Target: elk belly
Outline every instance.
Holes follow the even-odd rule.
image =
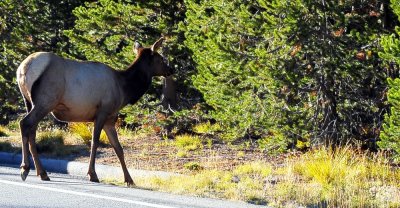
[[[95,108],[86,108],[82,106],[78,106],[73,108],[71,108],[66,105],[62,103],[58,104],[56,108],[52,111],[52,115],[57,119],[61,121],[74,122],[91,122],[94,120],[96,112]]]

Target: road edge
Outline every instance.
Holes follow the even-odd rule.
[[[88,163],[86,163],[71,161],[58,159],[44,158],[39,158],[45,170],[49,172],[61,173],[66,174],[78,176],[86,176],[88,168]],[[96,164],[96,172],[99,178],[123,178],[122,168],[113,166],[100,164]],[[133,178],[138,177],[153,177],[168,178],[172,176],[176,176],[180,174],[163,171],[152,171],[136,169],[129,169],[129,172]],[[22,154],[4,152],[0,152],[0,165],[4,165],[19,166],[21,162],[22,158]],[[35,169],[34,168],[33,162],[30,156],[31,169]]]

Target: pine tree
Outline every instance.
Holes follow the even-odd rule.
[[[301,0],[289,1],[224,1],[186,1],[187,7],[186,43],[192,51],[198,73],[193,79],[197,89],[203,93],[205,101],[212,107],[212,116],[224,125],[230,134],[226,136],[232,139],[247,135],[268,135],[268,129],[277,128],[289,138],[310,142],[314,144],[337,144],[350,142],[354,139],[362,141],[375,140],[378,136],[385,107],[384,103],[385,75],[377,55],[379,44],[376,39],[387,30],[385,2],[375,1],[307,1]]]
[[[223,139],[227,141],[233,141],[245,136],[253,138],[273,137],[280,132],[272,130],[276,127],[276,120],[279,120],[278,101],[274,98],[275,85],[270,73],[270,63],[263,60],[269,59],[273,60],[277,53],[268,53],[273,47],[268,40],[272,34],[267,30],[263,14],[265,10],[255,1],[240,1],[236,0],[230,1],[216,0],[218,1],[185,1],[187,6],[186,21],[185,43],[192,50],[193,58],[196,63],[197,74],[192,77],[194,85],[203,95],[206,102],[211,108],[210,115],[224,127]]]
[[[279,11],[277,17],[280,21],[275,26],[275,31],[286,38],[286,48],[290,48],[289,53],[282,57],[278,63],[274,76],[280,81],[281,89],[280,98],[284,100],[288,107],[285,111],[284,123],[288,126],[286,132],[289,136],[310,141],[314,144],[344,144],[355,139],[363,142],[377,139],[382,119],[382,115],[385,109],[383,96],[386,85],[386,77],[377,54],[379,46],[378,38],[386,31],[384,2],[376,1],[308,1],[299,0],[295,1],[273,1],[267,5],[274,10]]]
[[[0,123],[7,123],[15,112],[23,109],[22,104],[22,100],[19,94],[15,79],[15,72],[20,62],[31,53],[38,51],[46,51],[59,52],[69,47],[67,43],[66,38],[62,33],[63,30],[71,27],[74,21],[74,18],[71,12],[78,5],[82,4],[82,1],[76,0],[53,1],[15,0],[5,0],[0,2],[0,41],[1,45],[0,52]]]
[[[386,149],[394,150],[398,156],[400,153],[400,125],[399,120],[400,122],[400,78],[394,79],[388,79],[390,90],[389,88],[388,95],[388,101],[391,106],[390,109],[390,114],[386,114],[385,118],[385,122],[383,125],[383,130],[380,135],[381,142],[379,140],[378,144],[381,148]]]
[[[395,151],[397,158],[400,154],[400,87],[399,71],[398,67],[400,63],[400,40],[398,37],[400,34],[400,30],[398,26],[396,26],[396,30],[393,34],[383,37],[381,41],[381,45],[383,46],[383,51],[379,54],[383,59],[387,61],[387,66],[389,78],[387,80],[389,84],[389,89],[387,93],[388,103],[390,106],[390,108],[384,119],[383,129],[380,134],[380,140],[382,140],[378,142],[379,147],[385,149],[389,149]],[[391,0],[391,7],[399,19],[400,17],[400,0]]]

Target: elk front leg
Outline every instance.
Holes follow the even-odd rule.
[[[110,122],[112,123],[106,123],[103,129],[104,129],[110,142],[114,149],[121,164],[122,169],[124,174],[124,180],[127,185],[127,186],[131,187],[132,186],[136,186],[131,177],[126,166],[124,157],[124,153],[122,147],[119,142],[117,132],[115,128],[115,122]]]
[[[97,149],[99,145],[99,140],[102,128],[103,128],[105,121],[105,116],[103,115],[98,115],[94,123],[94,128],[92,137],[91,146],[90,159],[88,172],[89,178],[90,181],[95,182],[99,182],[99,180],[95,171],[95,160]]]

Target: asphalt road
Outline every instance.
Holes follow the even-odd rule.
[[[227,208],[253,208],[262,207],[241,202],[237,202],[194,197],[176,195],[146,190],[131,188],[127,188],[110,185],[88,182],[87,178],[74,176],[64,174],[48,173],[52,181],[42,181],[35,175],[35,171],[31,170],[30,174],[25,182],[22,181],[19,174],[19,168],[13,167],[8,167],[0,165],[0,207],[49,207],[53,208],[57,207],[86,208],[104,207],[111,208],[131,207],[142,208],[203,208],[207,207],[212,208],[220,207]]]

